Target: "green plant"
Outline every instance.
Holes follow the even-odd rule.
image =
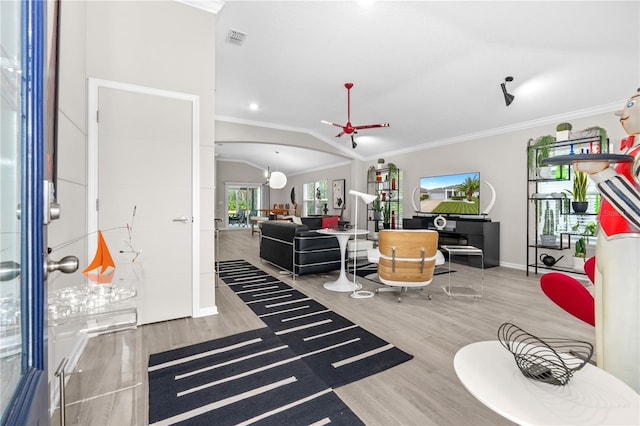
[[[561,123],[556,126],[556,131],[560,132],[561,131],[573,130],[572,129],[572,125],[569,123]]]
[[[586,173],[579,171],[575,171],[573,181],[573,191],[567,190],[564,191],[572,195],[573,201],[582,202],[587,202],[586,194],[587,196],[588,177]]]
[[[537,166],[539,166],[542,160],[549,157],[551,152],[551,149],[556,141],[555,137],[551,135],[547,135],[536,138],[536,140],[530,139],[528,143],[528,166],[529,170],[533,170]]]
[[[391,211],[391,207],[388,203],[384,205],[383,212],[383,223],[390,223]]]
[[[581,236],[576,241],[574,249],[574,257],[586,258],[587,252],[587,248],[588,240],[589,236],[595,235],[596,230],[596,226],[597,226],[595,222],[589,222],[584,225],[582,233],[578,234]],[[572,231],[578,231],[581,225],[582,224],[578,223],[572,227]]]
[[[382,205],[381,200],[379,194],[374,201],[372,203],[372,210],[375,212],[381,212],[383,208]]]
[[[585,258],[586,258],[587,248],[587,242],[585,237],[581,237],[576,241],[575,246],[574,257]]]

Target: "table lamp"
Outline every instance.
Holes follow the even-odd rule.
[[[357,261],[357,242],[358,240],[356,234],[354,237],[354,252],[355,250],[354,258],[353,281],[353,291],[351,295],[352,298],[369,298],[374,296],[373,292],[361,290],[357,291],[356,273]],[[356,200],[354,204],[355,206],[354,215],[355,213],[354,229],[358,230],[358,206],[357,199],[358,197],[364,201],[365,205],[370,203],[374,201],[378,196],[353,190],[349,190],[349,194],[355,196]]]

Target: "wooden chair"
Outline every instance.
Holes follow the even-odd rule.
[[[378,276],[380,281],[389,288],[379,288],[376,292],[387,291],[398,291],[398,302],[401,302],[402,290],[406,291],[411,288],[425,287],[432,282],[438,250],[438,231],[418,229],[420,230],[380,230],[379,235],[379,248],[380,256],[378,262]]]

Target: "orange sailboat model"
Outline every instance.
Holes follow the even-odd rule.
[[[115,269],[115,264],[110,253],[101,231],[99,229],[98,234],[98,242],[96,252],[92,261],[83,271],[83,274],[93,282],[99,284],[108,284],[112,282],[113,276]],[[101,269],[96,273],[89,273],[99,268]]]

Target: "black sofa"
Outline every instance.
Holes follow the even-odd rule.
[[[341,256],[338,241],[334,236],[320,234],[311,229],[308,225],[282,221],[266,221],[262,223],[260,243],[260,258],[296,275],[312,274],[341,269]]]

